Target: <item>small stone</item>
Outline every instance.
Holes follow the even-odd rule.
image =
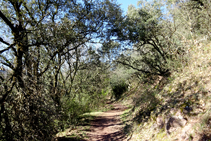
[[[156,120],[157,125],[160,129],[164,127],[164,121],[162,116],[158,116]]]
[[[186,119],[180,117],[174,116],[173,116],[169,118],[166,123],[166,130],[169,135],[170,133],[171,132],[175,131],[178,127],[182,127],[186,125],[187,121]]]

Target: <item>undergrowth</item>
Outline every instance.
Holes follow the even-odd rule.
[[[204,44],[200,46],[192,46],[188,54],[187,63],[176,71],[172,71],[170,77],[164,77],[154,76],[153,83],[140,83],[133,84],[134,87],[128,92],[124,93],[122,100],[122,102],[127,104],[129,103],[133,106],[122,115],[122,119],[125,123],[125,130],[129,137],[133,140],[159,140],[157,141],[172,140],[179,139],[183,131],[187,130],[186,135],[186,139],[193,140],[211,139],[211,118],[210,114],[211,92],[211,60],[209,59],[211,55],[211,44]],[[161,129],[157,127],[156,118],[161,117],[165,120],[167,117],[176,115],[177,113],[181,113],[184,118],[187,119],[187,124],[179,130],[174,132],[170,135],[167,134],[165,127],[161,128]],[[189,131],[188,128],[192,128]],[[128,127],[130,130],[129,132]]]

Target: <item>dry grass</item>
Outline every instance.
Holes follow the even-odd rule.
[[[200,46],[192,46],[189,51],[188,60],[188,64],[184,65],[180,72],[173,72],[170,78],[164,84],[160,90],[159,87],[159,83],[154,83],[156,84],[148,86],[146,85],[141,85],[131,90],[131,93],[128,93],[130,99],[133,99],[132,104],[134,105],[132,109],[124,114],[123,120],[128,124],[132,125],[131,130],[132,130],[131,137],[130,135],[132,141],[144,141],[148,140],[159,141],[183,140],[181,139],[194,140],[192,141],[199,140],[210,139],[211,135],[211,114],[210,116],[211,99],[211,43],[207,44],[203,44]],[[168,136],[164,128],[159,130],[156,126],[156,119],[158,115],[162,115],[164,118],[170,115],[174,115],[178,112],[181,112],[188,121],[184,127],[177,130]],[[185,113],[185,112],[185,107],[190,107],[192,111]],[[147,115],[149,111],[151,113]]]

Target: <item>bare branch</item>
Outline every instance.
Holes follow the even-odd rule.
[[[0,62],[3,64],[7,66],[13,70],[14,70],[14,67],[8,59],[4,56],[0,55],[0,57],[6,61],[6,63],[4,62]]]
[[[8,42],[9,47],[6,48],[2,50],[0,50],[0,54],[1,54],[6,51],[12,48],[14,52],[14,48],[13,48],[15,44],[16,43],[11,44],[11,46]],[[0,39],[0,41],[1,41],[1,40]]]
[[[155,74],[149,71],[147,71],[140,69],[139,69],[127,63],[119,61],[114,61],[116,62],[129,67],[135,70],[145,73],[150,74]]]
[[[14,33],[15,31],[15,27],[14,26],[8,19],[1,11],[0,9],[0,16],[3,20],[10,28]]]
[[[1,42],[7,45],[11,45],[5,41],[0,37],[0,42]]]

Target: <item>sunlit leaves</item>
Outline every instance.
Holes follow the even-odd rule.
[[[71,110],[68,114],[65,109],[74,107],[66,107],[64,99],[68,99],[73,103],[77,102],[76,106],[88,98],[92,100],[88,105],[94,106],[93,102],[101,97],[101,90],[108,86],[108,81],[104,82],[107,75],[108,64],[103,64],[101,58],[102,54],[90,47],[97,43],[97,45],[108,42],[107,47],[112,49],[120,46],[111,40],[116,38],[120,23],[123,18],[121,9],[115,2],[107,0],[84,0],[80,1],[72,0],[6,0],[0,1],[1,9],[1,28],[7,27],[5,31],[7,36],[9,36],[10,43],[15,43],[16,47],[10,48],[3,46],[1,50],[9,50],[7,54],[1,54],[0,59],[1,63],[8,67],[12,70],[11,75],[13,79],[8,78],[8,86],[12,85],[11,91],[5,89],[3,94],[6,99],[3,105],[10,105],[13,109],[9,107],[3,107],[4,109],[0,109],[0,132],[3,131],[3,136],[5,140],[19,139],[20,140],[48,140],[59,129],[64,128],[64,120],[73,119],[75,120],[80,113],[75,110]],[[56,119],[57,124],[53,124]],[[17,124],[13,126],[15,121]]]

